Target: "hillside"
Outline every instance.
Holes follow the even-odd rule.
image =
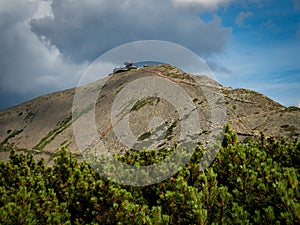
[[[292,139],[300,135],[300,109],[295,107],[287,108],[259,93],[244,89],[233,89],[224,87],[205,76],[197,76],[183,72],[177,68],[169,65],[156,65],[111,75],[94,83],[83,87],[82,91],[86,92],[86,99],[82,99],[83,104],[90,96],[102,87],[101,93],[97,98],[95,109],[95,121],[100,140],[104,143],[106,148],[113,151],[127,148],[116,139],[111,119],[112,107],[117,96],[126,86],[139,79],[150,77],[159,77],[174,82],[188,94],[194,103],[201,126],[199,130],[200,137],[198,142],[205,143],[209,140],[209,133],[213,122],[211,111],[212,106],[204,92],[209,89],[213,93],[222,93],[223,103],[226,109],[226,119],[242,139],[258,135],[262,132],[268,137],[279,137],[283,136]],[[36,150],[46,153],[53,153],[62,146],[66,146],[75,153],[79,150],[75,141],[73,130],[72,109],[74,96],[76,89],[71,89],[42,96],[14,107],[0,111],[0,141],[2,149],[1,158],[8,156],[3,151],[14,148],[19,149]],[[150,147],[160,147],[169,145],[179,138],[181,128],[179,115],[174,106],[165,100],[154,97],[143,98],[135,103],[131,109],[129,121],[131,130],[138,139],[143,141],[135,148],[141,148],[146,145],[149,137],[153,132],[148,131],[153,118],[161,117],[164,123],[166,135],[157,142],[157,146]],[[154,122],[156,127],[162,125],[160,120]],[[82,132],[83,136],[88,138],[88,133]]]

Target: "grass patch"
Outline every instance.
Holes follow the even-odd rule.
[[[130,112],[135,111],[137,111],[147,105],[147,104],[152,105],[157,105],[159,103],[160,99],[157,97],[147,97],[149,98],[145,98],[141,100],[137,101],[131,109]]]
[[[9,140],[10,139],[16,136],[22,132],[23,132],[23,129],[19,130],[15,130],[8,135],[0,145],[4,145],[3,146],[7,144]]]
[[[56,128],[50,131],[46,136],[41,139],[39,143],[35,146],[34,145],[34,149],[41,150],[43,150],[45,146],[52,142],[56,137],[56,136],[62,132],[72,124],[72,116],[69,116],[64,120],[58,123]]]

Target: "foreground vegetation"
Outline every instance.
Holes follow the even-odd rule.
[[[102,177],[85,162],[78,162],[75,156],[69,153],[65,149],[61,149],[55,159],[54,167],[47,167],[43,160],[36,162],[31,155],[20,155],[12,152],[8,162],[0,161],[0,224],[152,224],[156,225],[165,224],[300,224],[300,194],[299,190],[300,150],[300,141],[288,142],[282,140],[266,140],[263,136],[260,140],[244,143],[238,143],[234,132],[228,130],[223,146],[213,164],[204,172],[199,171],[199,163],[203,154],[204,150],[197,146],[193,156],[187,165],[175,175],[164,181],[156,184],[143,187],[137,187],[123,186],[112,182]],[[120,160],[134,164],[145,165],[159,161],[173,149],[160,151],[127,152],[124,156],[119,156]]]

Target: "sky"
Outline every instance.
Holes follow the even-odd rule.
[[[224,86],[229,86],[233,88],[245,88],[258,91],[286,106],[300,106],[300,0],[142,0],[0,0],[0,109],[5,109],[44,94],[69,88],[76,87],[84,72],[93,61],[106,52],[120,45],[135,41],[148,40],[159,40],[173,42],[191,50],[204,60],[215,74],[216,80]]]

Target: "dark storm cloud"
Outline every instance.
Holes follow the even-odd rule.
[[[92,60],[106,51],[121,44],[133,41],[149,39],[155,39],[175,42],[189,48],[202,56],[220,52],[222,51],[227,41],[231,36],[231,29],[221,27],[221,18],[215,17],[211,22],[206,23],[199,18],[197,14],[192,14],[185,10],[174,6],[170,1],[160,1],[156,0],[152,1],[126,0],[128,1],[112,0],[108,1],[104,0],[75,1],[63,0],[53,0],[51,5],[52,9],[53,17],[31,20],[32,31],[41,38],[47,40],[58,48],[65,57],[76,62],[81,62],[85,60]]]
[[[75,76],[80,66],[65,63],[59,55],[59,51],[55,48],[47,48],[30,30],[28,23],[38,8],[37,2],[31,2],[19,0],[1,1],[0,14],[0,44],[1,48],[0,55],[0,109],[20,103],[24,101],[42,94],[76,85],[77,83],[67,78],[71,75]]]

